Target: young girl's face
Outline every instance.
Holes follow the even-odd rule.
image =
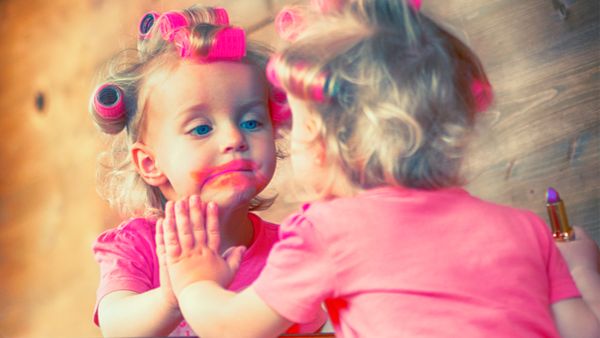
[[[199,193],[203,201],[213,201],[221,205],[246,204],[269,183],[274,172],[276,160],[273,128],[269,115],[265,85],[257,70],[246,64],[231,62],[217,62],[204,64],[182,61],[174,71],[158,72],[148,82],[155,82],[147,100],[144,142],[152,154],[156,171],[164,177],[158,186],[167,199],[172,200]]]

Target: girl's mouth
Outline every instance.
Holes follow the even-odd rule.
[[[225,174],[239,172],[253,172],[258,167],[254,161],[245,159],[236,159],[221,165],[203,170],[192,174],[196,181],[200,182],[201,187],[205,185],[207,182]]]

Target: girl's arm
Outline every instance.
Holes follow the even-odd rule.
[[[600,259],[600,253],[596,244],[581,227],[574,227],[576,240],[567,242],[557,242],[557,245],[568,265],[572,276],[583,298],[569,299],[554,304],[552,308],[555,319],[562,336],[567,337],[600,337]]]
[[[281,316],[269,307],[254,291],[251,286],[238,294],[225,290],[217,283],[213,281],[201,281],[186,286],[179,294],[181,310],[188,323],[199,336],[204,337],[275,337],[282,333],[293,323]]]
[[[586,338],[594,338],[600,337],[600,325],[597,319],[586,303],[580,298],[572,298],[560,301],[552,305],[552,313],[561,337]]]
[[[164,245],[166,249],[166,258],[170,279],[184,317],[195,333],[204,338],[209,337],[264,337],[277,336],[293,323],[273,311],[250,287],[238,294],[223,289],[229,284],[238,268],[244,248],[240,247],[234,248],[225,254],[225,259],[218,254],[220,239],[218,224],[218,212],[215,203],[209,203],[206,209],[206,224],[199,198],[193,195],[188,201],[179,201],[175,204],[174,217],[165,219],[162,228],[156,231],[164,233]]]
[[[172,290],[167,270],[165,258],[165,248],[163,244],[162,231],[156,233],[156,253],[159,265],[160,287],[141,293],[129,291],[118,291],[112,292],[103,297],[99,304],[98,311],[98,321],[104,337],[159,336],[167,336],[174,330],[183,319],[175,295]],[[157,229],[162,229],[162,220],[158,220],[156,224]]]
[[[165,300],[159,287],[143,293],[137,293],[129,291],[116,291],[106,295],[99,303],[98,314],[99,323],[103,336],[108,337],[160,336],[166,336],[174,330],[183,319],[178,307],[169,304]]]

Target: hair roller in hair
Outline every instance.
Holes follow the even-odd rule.
[[[178,28],[172,35],[172,39],[175,46],[178,50],[181,57],[189,57],[192,53],[190,39],[190,35],[189,31],[185,28]]]
[[[96,91],[94,97],[94,108],[97,114],[106,119],[111,120],[119,119],[125,115],[124,95],[122,89],[116,85],[111,83],[107,83],[100,86]]]
[[[330,97],[330,93],[328,92],[329,78],[328,74],[323,71],[319,71],[313,76],[311,82],[307,84],[307,71],[309,68],[305,62],[297,62],[292,67],[290,82],[290,84],[293,89],[292,91],[301,93],[306,92],[311,100],[322,103],[327,101]]]
[[[291,111],[287,102],[287,97],[284,91],[278,88],[274,88],[272,91],[272,95],[269,99],[269,107],[272,123],[273,121],[274,126],[278,126],[289,120],[291,116]]]
[[[213,43],[209,50],[209,51],[205,58],[206,61],[223,60],[240,61],[246,54],[246,48],[245,33],[243,29],[234,27],[229,27],[221,30],[215,35]]]
[[[139,34],[139,38],[143,40],[144,40],[150,37],[150,31],[151,29],[154,25],[159,16],[159,14],[155,12],[149,12],[145,14],[144,14],[141,19],[138,26]]]
[[[486,81],[482,81],[478,79],[473,79],[471,84],[471,88],[472,94],[474,99],[476,112],[482,112],[488,109],[491,104],[493,100],[493,94],[490,83]]]
[[[163,39],[169,41],[173,41],[174,36],[176,32],[180,29],[188,26],[188,21],[184,14],[179,12],[174,11],[170,11],[162,14],[158,19],[159,23],[159,28]]]
[[[329,77],[325,72],[319,72],[315,77],[313,81],[309,86],[309,91],[311,98],[318,102],[326,102],[330,97],[330,93],[326,90],[328,89]]]
[[[229,25],[229,17],[227,12],[226,9],[219,7],[215,7],[214,9],[213,7],[213,12],[215,19],[214,25]]]
[[[302,62],[298,62],[292,66],[291,76],[289,84],[290,84],[292,92],[299,93],[306,90],[309,98],[312,100],[319,102],[326,102],[331,96],[335,95],[335,85],[326,72],[320,71],[315,75],[311,83],[305,83],[308,68],[306,64]],[[274,87],[279,88],[283,87],[276,70],[276,64],[279,60],[279,55],[275,54],[270,59],[266,67],[266,76],[269,81]]]
[[[297,37],[305,28],[305,22],[303,18],[300,13],[292,8],[283,8],[278,14],[275,19],[275,28],[279,36],[286,41],[293,42]]]
[[[344,0],[311,0],[311,5],[315,8],[320,12],[326,14],[324,13],[329,13],[341,10],[344,5],[345,5],[346,1]]]

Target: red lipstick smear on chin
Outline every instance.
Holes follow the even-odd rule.
[[[231,161],[225,164],[192,173],[192,177],[203,187],[209,180],[214,180],[217,185],[230,185],[239,186],[243,185],[245,181],[242,177],[238,177],[224,174],[238,172],[247,172],[254,171],[258,166],[251,160],[246,160],[240,159]]]

